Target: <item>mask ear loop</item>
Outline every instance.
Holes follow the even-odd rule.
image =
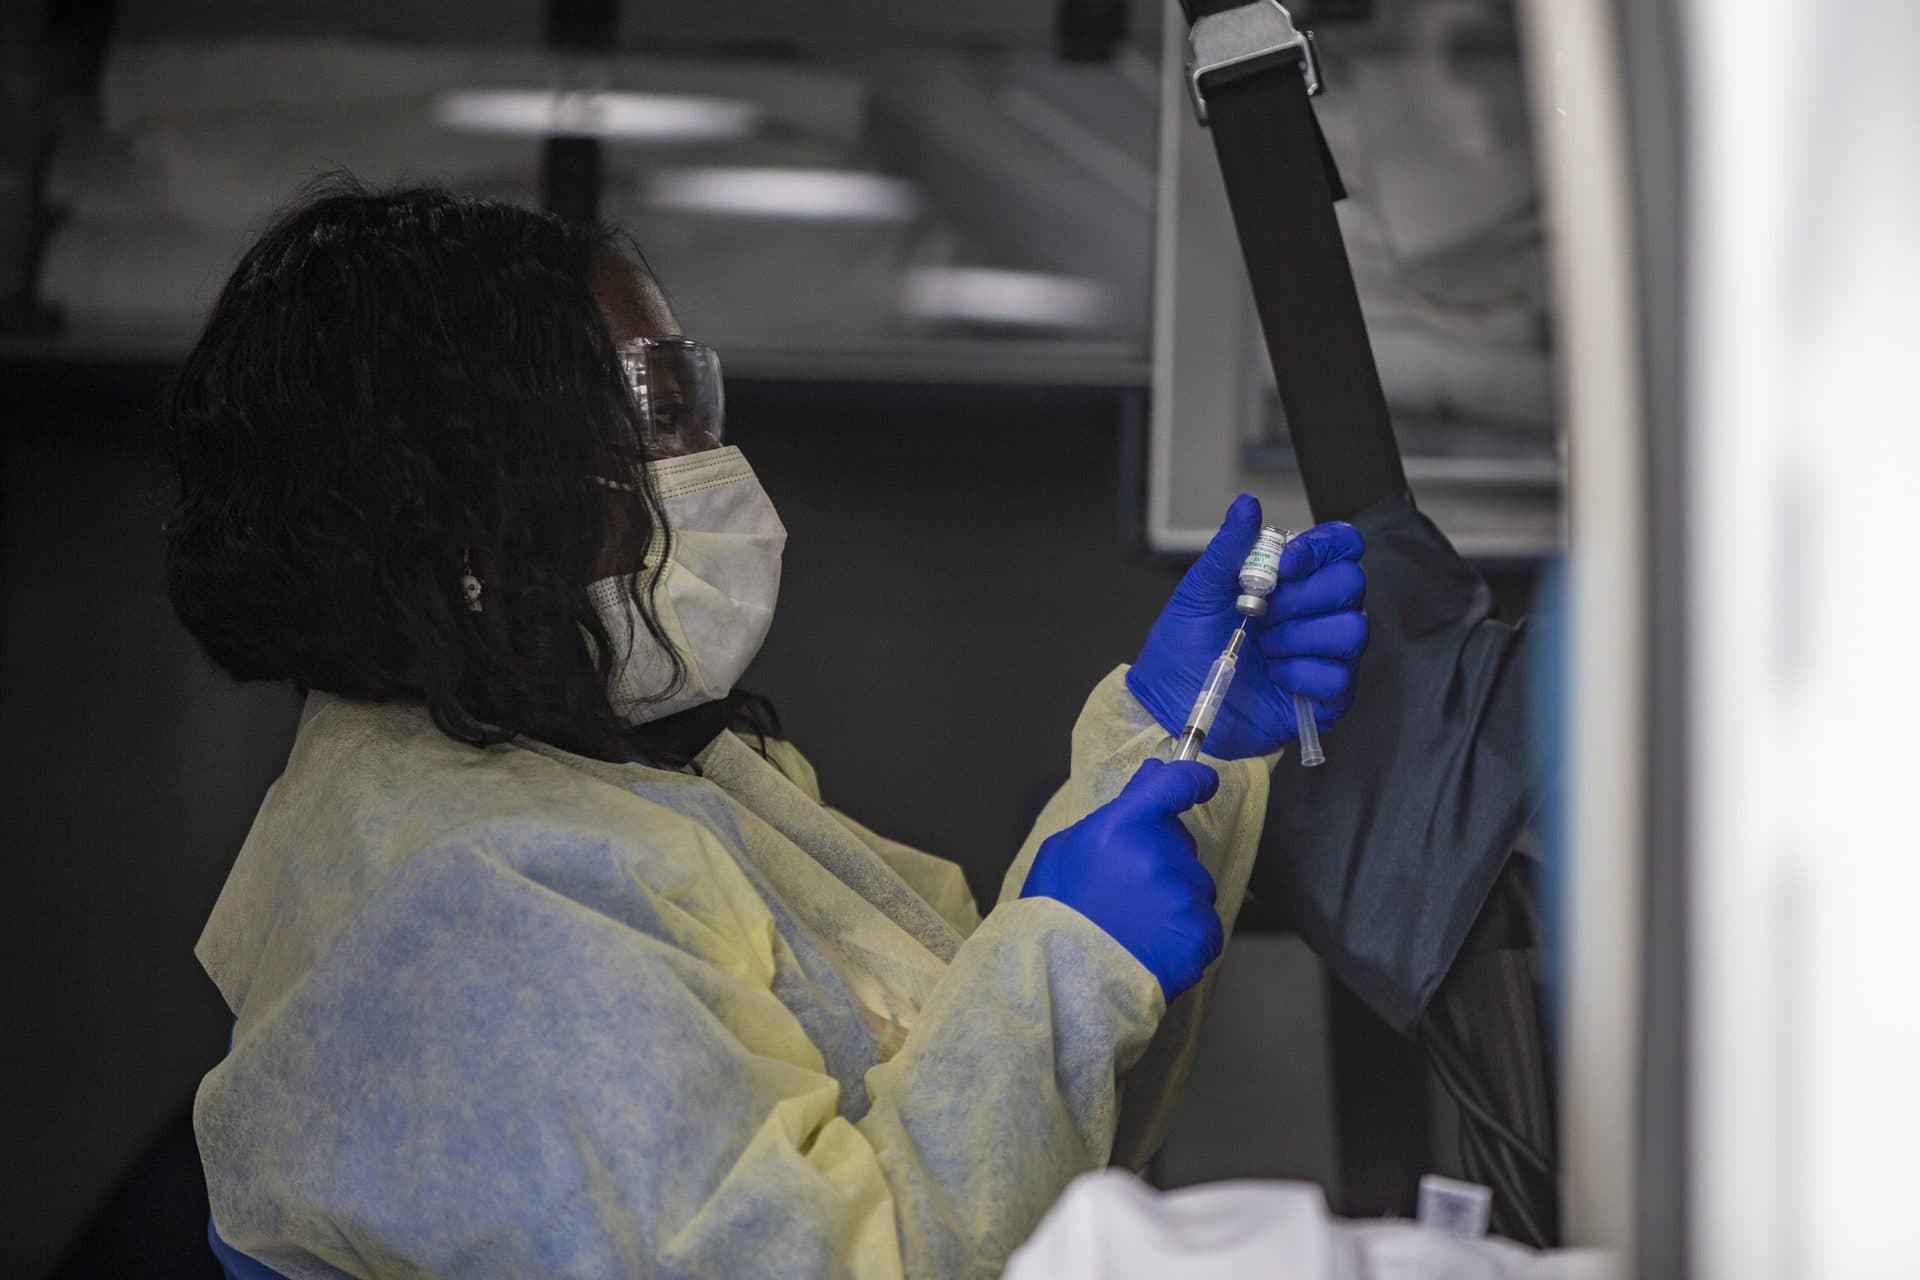
[[[470,557],[470,551],[463,551],[463,563],[464,571],[459,583],[469,612],[484,613],[484,607],[482,600],[483,585],[480,579],[473,573]]]

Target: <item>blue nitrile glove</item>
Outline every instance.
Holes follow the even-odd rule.
[[[1053,898],[1077,910],[1118,942],[1158,979],[1168,1002],[1193,985],[1224,947],[1223,928],[1214,907],[1215,885],[1198,859],[1195,841],[1177,815],[1215,795],[1219,784],[1215,770],[1196,761],[1170,762],[1148,758],[1113,800],[1041,843],[1020,896]]]
[[[1203,745],[1206,754],[1229,759],[1264,755],[1298,738],[1292,694],[1300,692],[1311,701],[1318,725],[1329,725],[1349,708],[1354,692],[1355,670],[1369,638],[1364,610],[1365,578],[1358,562],[1365,545],[1354,526],[1334,521],[1313,527],[1290,542],[1281,555],[1277,585],[1266,613],[1252,621],[1233,685]],[[1125,679],[1130,691],[1168,733],[1178,736],[1209,669],[1243,619],[1236,609],[1239,569],[1262,527],[1259,501],[1243,494],[1232,503],[1218,532],[1176,588]]]

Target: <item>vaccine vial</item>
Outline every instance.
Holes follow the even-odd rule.
[[[1264,614],[1268,606],[1268,599],[1278,585],[1278,569],[1282,551],[1292,536],[1288,530],[1269,525],[1262,528],[1253,547],[1240,568],[1238,580],[1241,593],[1235,603],[1239,612],[1250,617]]]

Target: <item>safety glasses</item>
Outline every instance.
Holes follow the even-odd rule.
[[[639,413],[646,449],[666,455],[690,454],[718,447],[724,435],[724,391],[718,354],[706,344],[679,337],[664,338],[646,337],[629,340],[619,346],[619,357],[624,377]]]

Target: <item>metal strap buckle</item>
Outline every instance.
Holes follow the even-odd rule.
[[[1296,53],[1310,97],[1322,93],[1323,86],[1311,31],[1296,29],[1290,14],[1277,0],[1256,0],[1238,7],[1202,16],[1192,26],[1189,37],[1188,84],[1197,119],[1204,126],[1208,124],[1208,112],[1200,81],[1206,75],[1235,64]]]

